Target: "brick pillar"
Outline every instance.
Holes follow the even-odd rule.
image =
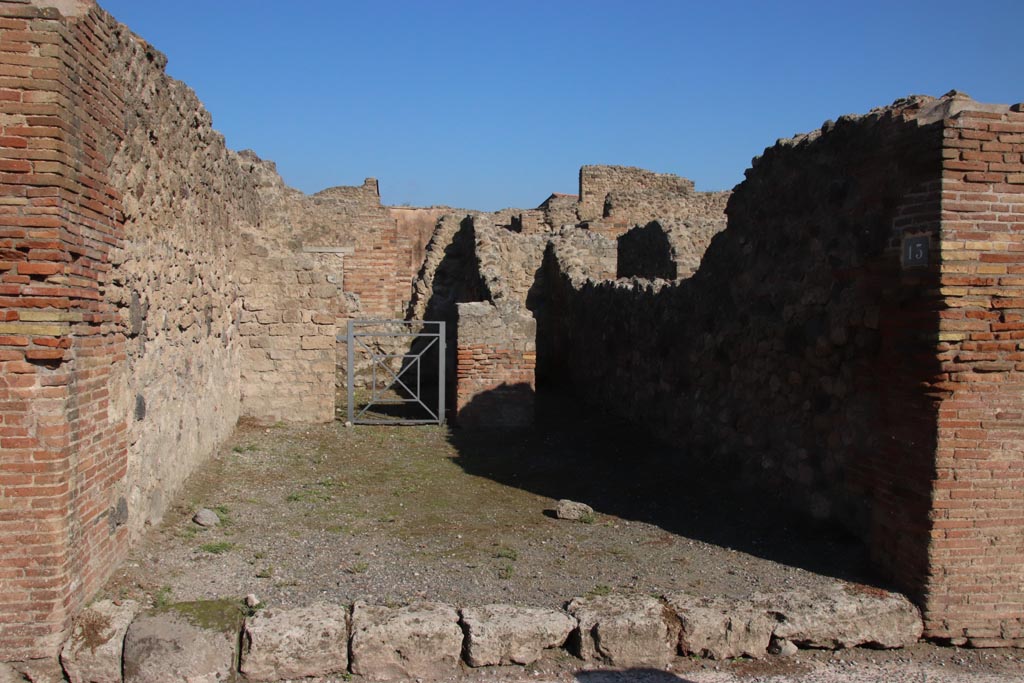
[[[109,81],[110,17],[79,2],[81,16],[64,20],[56,10],[27,3],[4,3],[0,5],[0,65],[5,71],[0,103],[4,115],[0,141],[0,347],[0,660],[53,656],[77,608],[99,587],[123,552],[126,536],[123,501],[119,504],[117,485],[125,475],[127,445],[124,419],[108,413],[110,382],[116,365],[124,361],[123,339],[114,307],[103,299],[110,268],[110,252],[124,240],[119,199],[106,176],[110,150],[124,118],[120,97]]]
[[[934,485],[930,557],[931,578],[925,612],[927,634],[981,646],[1013,644],[1024,645],[1024,162],[1024,115],[1019,104],[1010,109],[966,103],[967,111],[946,115],[943,146],[941,286],[946,305],[940,325],[940,356],[945,380],[940,388],[947,392],[939,410],[937,468]]]

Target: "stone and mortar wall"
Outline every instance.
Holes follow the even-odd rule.
[[[617,238],[633,227],[657,220],[666,223],[684,223],[701,227],[701,231],[713,233],[725,228],[725,208],[731,192],[696,192],[692,181],[675,175],[655,173],[638,168],[614,166],[583,166],[580,172],[580,198],[576,212],[581,223],[590,230],[612,238]]]
[[[166,57],[117,24],[109,48],[124,105],[124,137],[110,161],[111,180],[123,198],[125,244],[112,255],[116,269],[106,295],[119,307],[126,340],[126,363],[118,368],[114,411],[127,417],[129,447],[127,475],[124,484],[130,534],[137,537],[145,524],[157,523],[188,474],[228,436],[240,414],[240,363],[237,328],[240,311],[238,283],[233,275],[241,234],[259,223],[260,199],[248,176],[212,126],[211,117],[188,86],[165,76]]]
[[[347,313],[335,273],[339,273],[341,257],[336,253],[270,254],[266,247],[253,242],[240,257],[236,272],[243,299],[238,336],[241,341],[241,377],[245,389],[241,397],[242,414],[264,422],[290,421],[329,422],[335,417],[335,386],[336,336]]]
[[[617,192],[644,192],[653,194],[686,195],[694,193],[694,184],[691,180],[670,174],[655,173],[644,169],[633,167],[606,165],[588,165],[581,167],[579,175],[579,202],[577,211],[580,221],[592,221],[606,217],[605,208],[608,195]]]
[[[551,230],[557,230],[566,225],[576,225],[580,220],[578,211],[579,199],[578,195],[554,193],[538,207],[544,213],[544,221]]]
[[[696,272],[712,238],[725,228],[724,220],[694,219],[686,222],[665,220],[653,221],[644,226],[638,226],[617,237],[617,276],[622,278],[637,277],[649,279],[674,279],[689,276]]]
[[[464,427],[506,427],[531,425],[534,419],[538,333],[538,320],[544,320],[548,304],[549,291],[542,276],[544,261],[552,242],[562,244],[577,268],[599,276],[608,275],[614,267],[614,244],[598,235],[568,226],[557,233],[525,234],[513,232],[506,227],[494,225],[490,215],[475,215],[466,218],[473,231],[475,259],[468,261],[478,274],[485,302],[458,304],[457,336],[456,411],[458,423]]]
[[[680,444],[686,452],[778,490],[818,518],[838,518],[867,537],[878,565],[915,598],[927,605],[930,485],[935,475],[936,416],[939,406],[929,386],[939,372],[934,343],[940,327],[935,268],[901,269],[900,257],[903,233],[938,235],[942,128],[913,120],[928,100],[903,102],[865,117],[845,117],[812,134],[778,144],[757,160],[729,202],[729,227],[712,242],[696,275],[677,283],[634,281],[602,282],[586,279],[552,257],[549,310],[538,342],[540,371],[565,369],[580,393]]]

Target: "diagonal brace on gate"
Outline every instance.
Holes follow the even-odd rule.
[[[443,424],[445,399],[445,323],[441,321],[351,320],[348,324],[348,359],[347,368],[348,420],[353,424]],[[371,395],[368,403],[357,412],[355,408],[355,361],[357,348],[370,361],[371,375]],[[380,417],[370,412],[376,405],[417,405],[427,416],[422,418],[399,417],[395,418]],[[424,396],[422,381],[422,361],[437,356],[438,388],[435,405],[432,397]],[[382,352],[378,349],[382,340],[408,339],[410,351],[405,353]],[[401,367],[396,371],[391,365],[397,359],[401,359]],[[393,390],[399,395],[395,398],[384,395]],[[416,351],[411,351],[418,343],[423,345]],[[411,370],[415,366],[414,379]]]

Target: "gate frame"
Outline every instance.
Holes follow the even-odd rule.
[[[413,425],[432,424],[443,425],[445,421],[445,382],[446,360],[445,345],[446,323],[442,321],[371,319],[354,319],[347,322],[347,417],[349,423],[367,425]],[[373,373],[371,399],[359,413],[355,414],[354,395],[354,382],[355,346],[357,342],[369,354]],[[438,357],[438,391],[436,412],[422,400],[419,363],[425,353],[434,349]],[[373,350],[363,339],[408,337],[413,342],[420,337],[434,340],[418,353],[380,354]],[[433,419],[363,419],[363,415],[374,405],[400,405],[417,403],[429,414],[433,415]],[[399,383],[413,398],[387,399],[377,400],[377,367],[382,368],[392,379],[381,391],[386,391]],[[405,365],[406,359],[414,359],[417,369],[416,393],[412,391],[401,378],[414,364]],[[404,332],[359,332],[357,328],[365,328],[384,325],[401,325],[410,331]],[[394,358],[403,358],[403,367],[395,372],[385,362]],[[423,331],[429,326],[437,326],[437,332]],[[411,329],[415,325],[423,326],[417,333]]]

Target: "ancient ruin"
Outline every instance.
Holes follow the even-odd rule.
[[[922,610],[925,638],[980,647],[1024,644],[1024,107],[978,103],[961,94],[909,97],[864,115],[843,117],[765,150],[733,192],[699,192],[684,178],[627,167],[582,166],[578,195],[551,195],[536,208],[495,212],[382,206],[376,179],[307,196],[286,186],[268,160],[227,149],[195,93],[164,74],[165,57],[89,0],[7,0],[0,7],[0,661],[53,657],[67,638],[74,620],[147,526],[158,522],[187,476],[228,436],[241,416],[266,421],[334,421],[337,393],[348,372],[343,328],[350,318],[442,320],[448,323],[448,417],[461,429],[529,426],[538,389],[568,390],[678,446],[681,462],[711,462],[759,487],[776,490],[808,515],[842,524],[865,540],[876,566]],[[358,644],[390,616],[357,605],[352,666],[370,666]],[[452,639],[461,638],[454,611],[441,615]],[[505,659],[479,645],[472,657]],[[581,602],[573,618],[591,619]]]

